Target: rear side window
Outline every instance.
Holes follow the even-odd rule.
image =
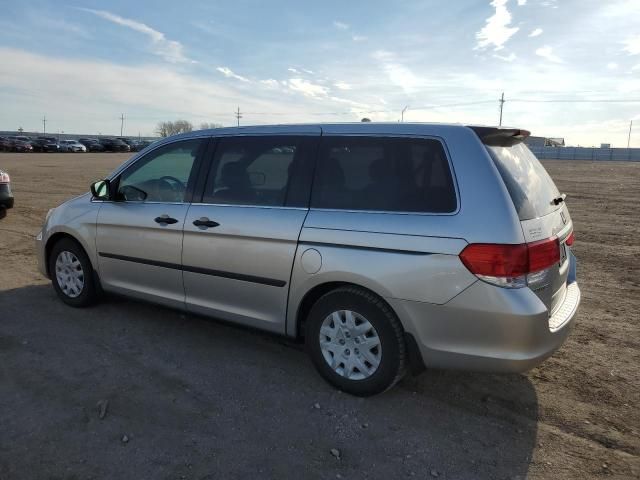
[[[486,146],[509,192],[519,217],[522,221],[540,217],[551,213],[560,207],[553,204],[553,199],[557,198],[560,194],[553,181],[539,161],[524,143],[519,143],[509,147]]]
[[[221,138],[217,146],[204,194],[203,201],[207,203],[237,205],[271,206],[296,205],[292,198],[298,196],[298,192],[292,181],[298,171],[302,169],[305,161],[309,156],[310,141],[304,137],[276,136],[266,137],[239,137]],[[303,202],[308,201],[308,193],[302,194],[301,198]]]
[[[380,137],[341,137],[323,137],[312,198],[312,207],[334,209],[403,212],[448,213],[455,211],[457,206],[455,190],[449,164],[442,144],[439,140]]]

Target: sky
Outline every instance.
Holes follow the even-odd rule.
[[[603,142],[626,147],[630,120],[637,120],[631,144],[640,148],[640,0],[393,0],[300,2],[291,0],[255,1],[190,0],[185,2],[140,0],[82,1],[38,0],[0,1],[0,130],[42,131],[45,115],[47,132],[119,134],[124,113],[124,135],[152,135],[159,121],[185,119],[197,126],[204,122],[235,126],[234,112],[240,107],[242,125],[256,124],[358,121],[365,116],[374,121],[400,121],[413,121],[496,125],[499,120],[499,97],[504,91],[503,125],[526,128],[535,135],[565,138],[571,145],[598,146]]]

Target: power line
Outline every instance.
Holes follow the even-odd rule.
[[[640,99],[512,99],[511,101],[525,102],[534,103],[553,103],[557,102],[572,103],[636,103],[640,102]]]

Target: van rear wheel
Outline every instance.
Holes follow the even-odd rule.
[[[305,342],[311,359],[323,378],[339,389],[356,396],[368,396],[380,393],[390,388],[401,379],[405,372],[406,362],[406,348],[402,327],[394,312],[384,301],[367,290],[357,287],[342,287],[325,294],[313,306],[306,321]]]

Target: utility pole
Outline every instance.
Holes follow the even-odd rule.
[[[123,129],[124,121],[125,117],[123,113],[122,113],[120,118],[121,120],[121,124],[120,135],[122,138],[123,134]]]
[[[240,109],[239,105],[236,112],[235,111],[235,116],[237,120],[237,125],[239,128],[240,124],[240,120],[242,117],[240,110]]]
[[[42,123],[43,121],[43,136],[46,135],[46,116],[43,116]]]
[[[401,122],[405,121],[404,120],[404,115],[405,111],[409,108],[409,105],[408,105],[404,107],[401,112]]]
[[[627,148],[630,148],[631,132],[632,132],[633,120],[632,121],[631,119],[629,128],[628,139]]]
[[[502,124],[503,112],[503,107],[505,102],[504,97],[504,93],[503,91],[500,100],[499,99],[500,104],[500,111],[499,126],[503,125]]]

